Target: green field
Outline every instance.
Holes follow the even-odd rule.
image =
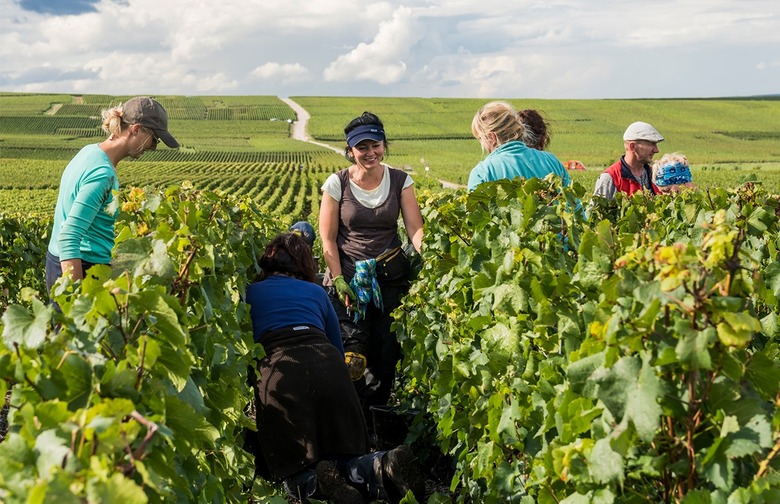
[[[572,173],[574,186],[561,188],[558,180],[499,181],[483,184],[472,192],[442,190],[440,180],[462,183],[483,154],[469,132],[470,117],[483,100],[296,97],[312,115],[311,137],[337,148],[343,145],[343,125],[366,109],[384,118],[391,145],[388,163],[413,171],[425,226],[418,274],[392,316],[402,355],[390,403],[411,428],[404,443],[412,445],[426,481],[426,500],[402,499],[429,504],[499,502],[540,503],[780,503],[780,268],[777,261],[780,238],[780,100],[515,101],[515,106],[543,108],[553,124],[553,151],[561,160],[580,159],[589,169]],[[51,234],[52,212],[63,167],[83,145],[103,140],[96,114],[125,97],[0,94],[0,385],[0,443],[0,502],[285,502],[280,485],[256,476],[247,438],[255,409],[247,375],[266,351],[253,341],[245,289],[259,271],[259,258],[271,238],[295,220],[306,218],[316,225],[322,179],[348,164],[339,152],[289,138],[293,110],[276,97],[159,97],[171,112],[171,129],[183,148],[161,150],[119,164],[117,171],[123,189],[111,265],[94,267],[81,281],[64,278],[46,293],[41,264]],[[650,121],[668,138],[661,151],[682,151],[692,160],[695,183],[708,191],[591,201],[586,212],[572,211],[604,167],[619,156],[624,125],[638,119]],[[760,180],[773,194],[740,181]]]
[[[552,140],[550,149],[560,160],[579,159],[592,171],[599,171],[614,162],[622,153],[622,134],[628,124],[639,119],[652,123],[667,139],[659,145],[661,152],[681,152],[687,155],[696,173],[703,167],[714,167],[717,172],[733,171],[733,165],[753,171],[757,165],[774,179],[778,176],[772,172],[780,168],[780,100],[536,100],[508,99],[517,109],[532,108],[543,111],[551,124]],[[479,143],[471,136],[471,121],[478,108],[490,100],[459,99],[337,98],[292,97],[312,114],[309,133],[318,140],[338,143],[343,136],[343,126],[352,118],[367,110],[377,113],[385,123],[388,138],[392,141],[389,162],[418,169],[422,167],[421,158],[429,164],[431,173],[440,178],[465,183],[470,170],[483,156]],[[707,176],[701,180],[703,187],[710,186],[711,177]],[[771,180],[772,187],[780,188]]]
[[[218,189],[263,199],[266,208],[282,212],[291,219],[312,218],[311,210],[317,206],[317,188],[326,175],[347,165],[342,156],[324,147],[291,139],[291,121],[295,119],[295,112],[276,96],[163,96],[158,98],[170,113],[170,129],[182,145],[180,150],[159,149],[136,161],[124,160],[117,169],[123,186],[141,185],[164,186],[189,181],[199,188]],[[668,139],[660,145],[662,152],[680,151],[690,158],[696,183],[701,187],[732,186],[752,175],[772,192],[780,192],[780,100],[762,99],[696,100],[509,100],[516,108],[535,108],[543,111],[551,123],[552,137],[551,151],[561,160],[579,159],[587,166],[586,172],[572,172],[572,178],[590,189],[599,173],[622,153],[622,133],[627,124],[637,119],[653,123]],[[343,128],[350,119],[369,109],[384,120],[390,144],[387,163],[411,171],[421,187],[436,187],[438,179],[465,185],[470,169],[484,157],[478,142],[469,133],[473,113],[488,100],[464,99],[292,97],[312,115],[307,131],[314,140],[339,148],[343,147]],[[101,140],[105,135],[100,128],[99,111],[125,100],[127,96],[2,93],[0,97],[0,211],[52,212],[60,174],[68,160],[84,145]],[[268,199],[282,187],[297,187],[304,183],[307,201],[302,205]],[[301,173],[302,181],[285,182],[286,173]]]

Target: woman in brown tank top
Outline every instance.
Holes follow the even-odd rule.
[[[356,271],[355,262],[377,258],[402,246],[398,230],[398,216],[402,216],[410,242],[419,253],[423,230],[423,221],[411,178],[402,171],[391,168],[382,163],[387,150],[387,144],[383,123],[376,115],[366,112],[350,122],[345,129],[346,141],[345,156],[353,165],[330,176],[324,185],[319,219],[324,258],[327,266],[324,282],[339,319],[346,357],[356,389],[367,415],[371,405],[385,405],[390,395],[396,365],[401,356],[400,345],[390,329],[391,314],[409,288],[408,274],[409,264],[405,254],[398,253],[390,266],[381,270],[377,276],[381,299],[381,306],[370,303],[357,319],[352,311],[355,307],[355,292],[350,286]]]

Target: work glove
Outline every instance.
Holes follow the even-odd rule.
[[[345,361],[352,381],[357,381],[363,376],[367,363],[367,359],[363,354],[352,352],[345,352]]]
[[[354,300],[356,300],[356,296],[354,292],[342,275],[337,275],[333,280],[333,284],[337,292],[337,296],[341,303],[345,306],[351,305]]]
[[[416,250],[413,245],[409,241],[403,248],[404,252],[408,258],[410,266],[408,280],[413,283],[417,278],[419,274],[423,267],[423,261],[421,256]]]

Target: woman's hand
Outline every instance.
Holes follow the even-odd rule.
[[[82,263],[81,259],[68,259],[60,262],[61,268],[64,275],[68,275],[74,280],[79,280],[83,279],[83,272]]]
[[[356,299],[356,296],[354,292],[342,275],[337,275],[333,280],[333,284],[336,289],[338,297],[342,304],[346,307],[350,307],[352,303],[352,300]]]

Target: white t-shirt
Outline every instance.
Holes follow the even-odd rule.
[[[364,190],[350,180],[351,188],[353,194],[358,201],[364,206],[368,208],[375,208],[383,204],[389,195],[390,187],[389,167],[385,164],[382,180],[377,188],[370,190]],[[341,182],[337,174],[333,173],[327,178],[321,189],[326,192],[338,202],[341,198],[342,192]],[[410,176],[407,173],[402,190],[408,187],[414,183]]]

